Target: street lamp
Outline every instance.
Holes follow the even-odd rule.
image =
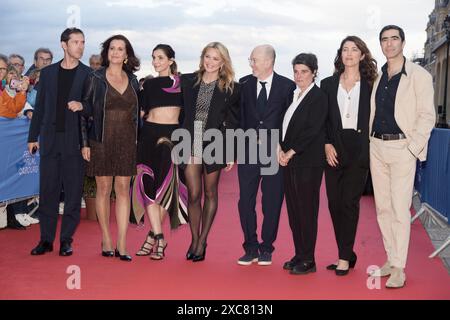
[[[447,101],[448,83],[448,79],[449,59],[450,37],[450,14],[449,16],[448,14],[443,23],[442,28],[445,33],[447,46],[446,57],[445,77],[444,92],[443,113],[442,112],[443,123],[441,123],[440,127],[448,128],[446,115],[447,113]]]

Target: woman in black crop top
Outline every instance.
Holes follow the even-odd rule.
[[[144,113],[144,122],[138,139],[137,156],[137,174],[133,182],[132,197],[133,212],[138,224],[147,211],[151,225],[151,228],[144,243],[136,255],[141,256],[149,256],[154,260],[160,260],[164,258],[164,252],[167,245],[162,232],[162,222],[167,211],[170,218],[171,227],[175,228],[187,222],[186,206],[187,202],[187,191],[185,185],[181,182],[178,167],[171,161],[171,152],[173,145],[171,138],[172,132],[179,127],[179,118],[182,105],[182,99],[175,59],[175,53],[169,45],[159,44],[154,49],[152,55],[152,63],[159,76],[144,82],[140,98],[140,105]]]

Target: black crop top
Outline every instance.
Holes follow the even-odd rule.
[[[182,97],[180,85],[180,77],[157,77],[150,79],[146,80],[143,85],[143,89],[140,93],[140,105],[143,111],[147,113],[150,110],[157,107],[172,106],[177,106],[182,107]]]

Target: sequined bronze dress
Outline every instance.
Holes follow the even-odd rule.
[[[136,175],[136,125],[133,117],[136,115],[136,96],[130,83],[125,91],[122,95],[113,87],[108,82],[108,86],[106,98],[103,143],[92,140],[89,141],[91,149],[91,160],[87,163],[86,174],[89,176],[131,176]]]

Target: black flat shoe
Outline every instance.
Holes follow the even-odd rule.
[[[62,256],[71,256],[73,254],[73,250],[70,243],[66,241],[62,241],[60,246],[59,255]]]
[[[344,270],[336,269],[335,268],[335,272],[336,276],[344,276],[348,274],[349,273],[349,269]]]
[[[354,260],[350,260],[349,263],[349,268],[354,268],[356,264],[357,260],[357,257],[356,254]],[[337,266],[336,264],[331,264],[326,267],[327,270],[336,270]]]
[[[316,264],[313,262],[303,262],[305,263],[300,263],[295,265],[291,271],[290,269],[290,274],[297,275],[304,275],[310,273],[316,272]]]
[[[283,268],[285,270],[292,270],[297,263],[298,261],[295,260],[295,258],[292,258],[292,259],[284,263]]]
[[[52,243],[45,241],[40,241],[36,247],[32,249],[31,254],[32,255],[42,255],[46,253],[47,252],[51,252],[53,251],[53,247]]]
[[[119,260],[126,261],[132,261],[132,260],[131,256],[124,254],[126,255],[121,255],[119,251],[118,252],[118,248],[117,250],[116,248],[114,253],[115,257],[119,257],[121,259]]]

